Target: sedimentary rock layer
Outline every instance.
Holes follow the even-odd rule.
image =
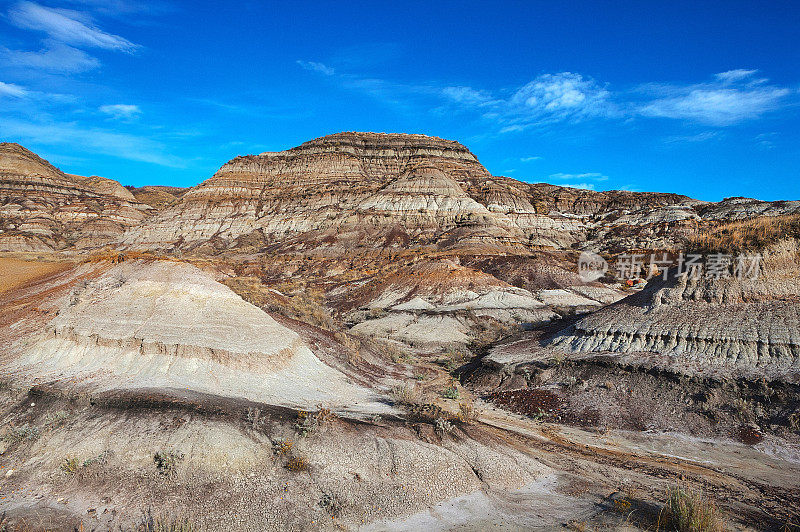
[[[348,381],[344,375],[321,362],[295,332],[279,324],[265,312],[243,300],[229,289],[195,267],[184,263],[129,261],[98,273],[89,266],[82,266],[81,280],[57,304],[57,316],[32,334],[15,342],[13,359],[5,368],[39,378],[90,383],[98,390],[152,388],[185,390],[307,408],[319,403],[358,412],[377,411],[385,408],[372,403],[370,392]]]
[[[651,281],[644,290],[583,318],[552,339],[551,346],[573,352],[593,352],[604,351],[622,353],[651,352],[674,357],[679,365],[699,369],[718,366],[748,370],[757,369],[769,375],[786,375],[800,373],[800,287],[797,282],[800,272],[800,257],[797,240],[788,239],[764,250],[758,277],[740,279],[735,276],[717,278],[700,275],[695,278],[685,273]]]
[[[0,251],[43,251],[67,248],[88,248],[106,244],[120,237],[125,229],[140,223],[145,217],[146,207],[117,182],[96,176],[86,177],[66,174],[23,147],[12,143],[0,143]]]

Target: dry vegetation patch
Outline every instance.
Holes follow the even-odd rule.
[[[760,251],[786,238],[800,238],[800,215],[789,215],[791,216],[761,217],[752,219],[721,224],[701,230],[689,238],[686,248],[692,252],[705,253],[723,252],[728,253],[739,253],[747,251]]]

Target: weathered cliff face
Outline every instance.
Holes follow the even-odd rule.
[[[380,245],[397,235],[396,242],[424,244],[446,242],[452,246],[478,239],[486,245],[521,245],[527,240],[521,228],[506,216],[493,212],[466,191],[470,182],[490,179],[489,174],[466,148],[455,142],[418,135],[343,133],[311,141],[290,150],[236,158],[223,166],[212,178],[186,193],[178,203],[125,237],[124,242],[133,246],[171,248],[177,243],[185,249],[212,239],[227,242],[258,231],[270,240],[282,239],[303,234],[345,247],[357,242]]]
[[[440,250],[467,249],[516,253],[545,248],[618,252],[628,249],[676,249],[699,224],[751,216],[789,214],[799,207],[792,202],[725,201],[715,205],[675,194],[619,191],[597,192],[543,184],[531,184],[489,174],[468,149],[457,142],[419,135],[362,133],[340,133],[312,140],[290,150],[238,157],[225,164],[212,178],[182,195],[157,200],[164,211],[141,225],[130,229],[120,242],[132,248],[212,252],[237,251],[246,246],[248,252],[264,251],[270,245],[291,242],[291,246],[324,249],[326,253],[349,253],[355,246],[372,248],[430,246]]]
[[[594,192],[540,184],[531,185],[508,178],[491,176],[468,149],[456,142],[420,135],[362,133],[340,133],[311,141],[289,150],[235,158],[223,166],[212,178],[191,190],[157,217],[128,232],[122,242],[135,248],[192,249],[210,242],[216,251],[237,247],[236,238],[263,239],[265,243],[297,238],[324,243],[328,249],[344,251],[356,244],[376,247],[433,245],[440,249],[475,247],[518,252],[529,248],[601,248],[609,246],[610,228],[619,225],[642,227],[646,242],[675,244],[667,238],[654,238],[651,233],[688,219],[698,219],[695,208],[704,204],[676,194],[618,192]]]
[[[651,281],[644,290],[581,319],[555,337],[551,343],[552,347],[573,352],[656,353],[668,360],[668,364],[699,373],[717,368],[748,374],[762,374],[773,377],[799,376],[800,372],[800,270],[800,250],[797,239],[790,238],[773,245],[762,252],[759,275],[755,278],[692,276],[685,273]]]
[[[96,176],[86,177],[65,174],[27,149],[12,143],[0,143],[0,251],[46,251],[68,248],[88,248],[106,244],[119,238],[126,229],[141,222],[145,217],[146,207],[141,204],[123,187],[117,182]]]

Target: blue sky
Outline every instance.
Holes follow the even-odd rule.
[[[0,1],[0,139],[22,143],[70,173],[105,175],[127,184],[193,185],[211,176],[218,167],[236,155],[285,149],[321,135],[350,130],[421,133],[457,140],[467,145],[493,174],[588,188],[671,191],[710,201],[738,195],[770,199],[800,199],[800,2],[771,2],[625,2],[323,2],[68,0]]]

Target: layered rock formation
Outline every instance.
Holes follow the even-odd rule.
[[[66,174],[18,144],[0,142],[0,251],[49,251],[69,248],[78,249],[96,247],[118,239],[126,229],[143,221],[146,215],[147,207],[136,200],[133,195],[117,182],[96,176],[86,177]]]
[[[355,412],[374,412],[386,410],[383,406],[371,403],[372,392],[352,383],[342,374],[320,361],[298,335],[194,266],[168,261],[129,261],[112,267],[84,265],[46,286],[47,293],[65,292],[61,298],[45,300],[42,304],[52,306],[48,314],[55,317],[31,334],[16,339],[6,351],[6,369],[34,377],[91,384],[94,389],[114,390],[155,388],[208,393],[224,397],[245,397],[251,400],[305,408],[321,403]],[[0,307],[19,305],[13,292],[0,300]]]
[[[581,319],[555,337],[550,343],[551,347],[571,352],[656,353],[663,357],[666,365],[701,374],[720,368],[726,373],[798,378],[800,374],[800,252],[797,239],[789,237],[762,250],[758,270],[743,276],[726,271],[722,276],[668,272],[666,281],[661,278],[651,281],[644,290]]]
[[[340,133],[312,140],[290,150],[238,157],[225,164],[212,178],[182,195],[156,200],[165,210],[142,225],[131,229],[122,240],[124,245],[140,249],[177,249],[216,253],[247,247],[248,251],[265,250],[269,245],[284,243],[342,253],[356,247],[409,247],[429,245],[439,249],[481,248],[490,252],[518,252],[546,248],[619,252],[626,249],[675,249],[700,224],[749,216],[789,214],[799,208],[795,203],[732,199],[714,205],[676,194],[617,191],[597,192],[543,184],[531,184],[491,175],[468,149],[457,142],[419,135],[360,133]]]

